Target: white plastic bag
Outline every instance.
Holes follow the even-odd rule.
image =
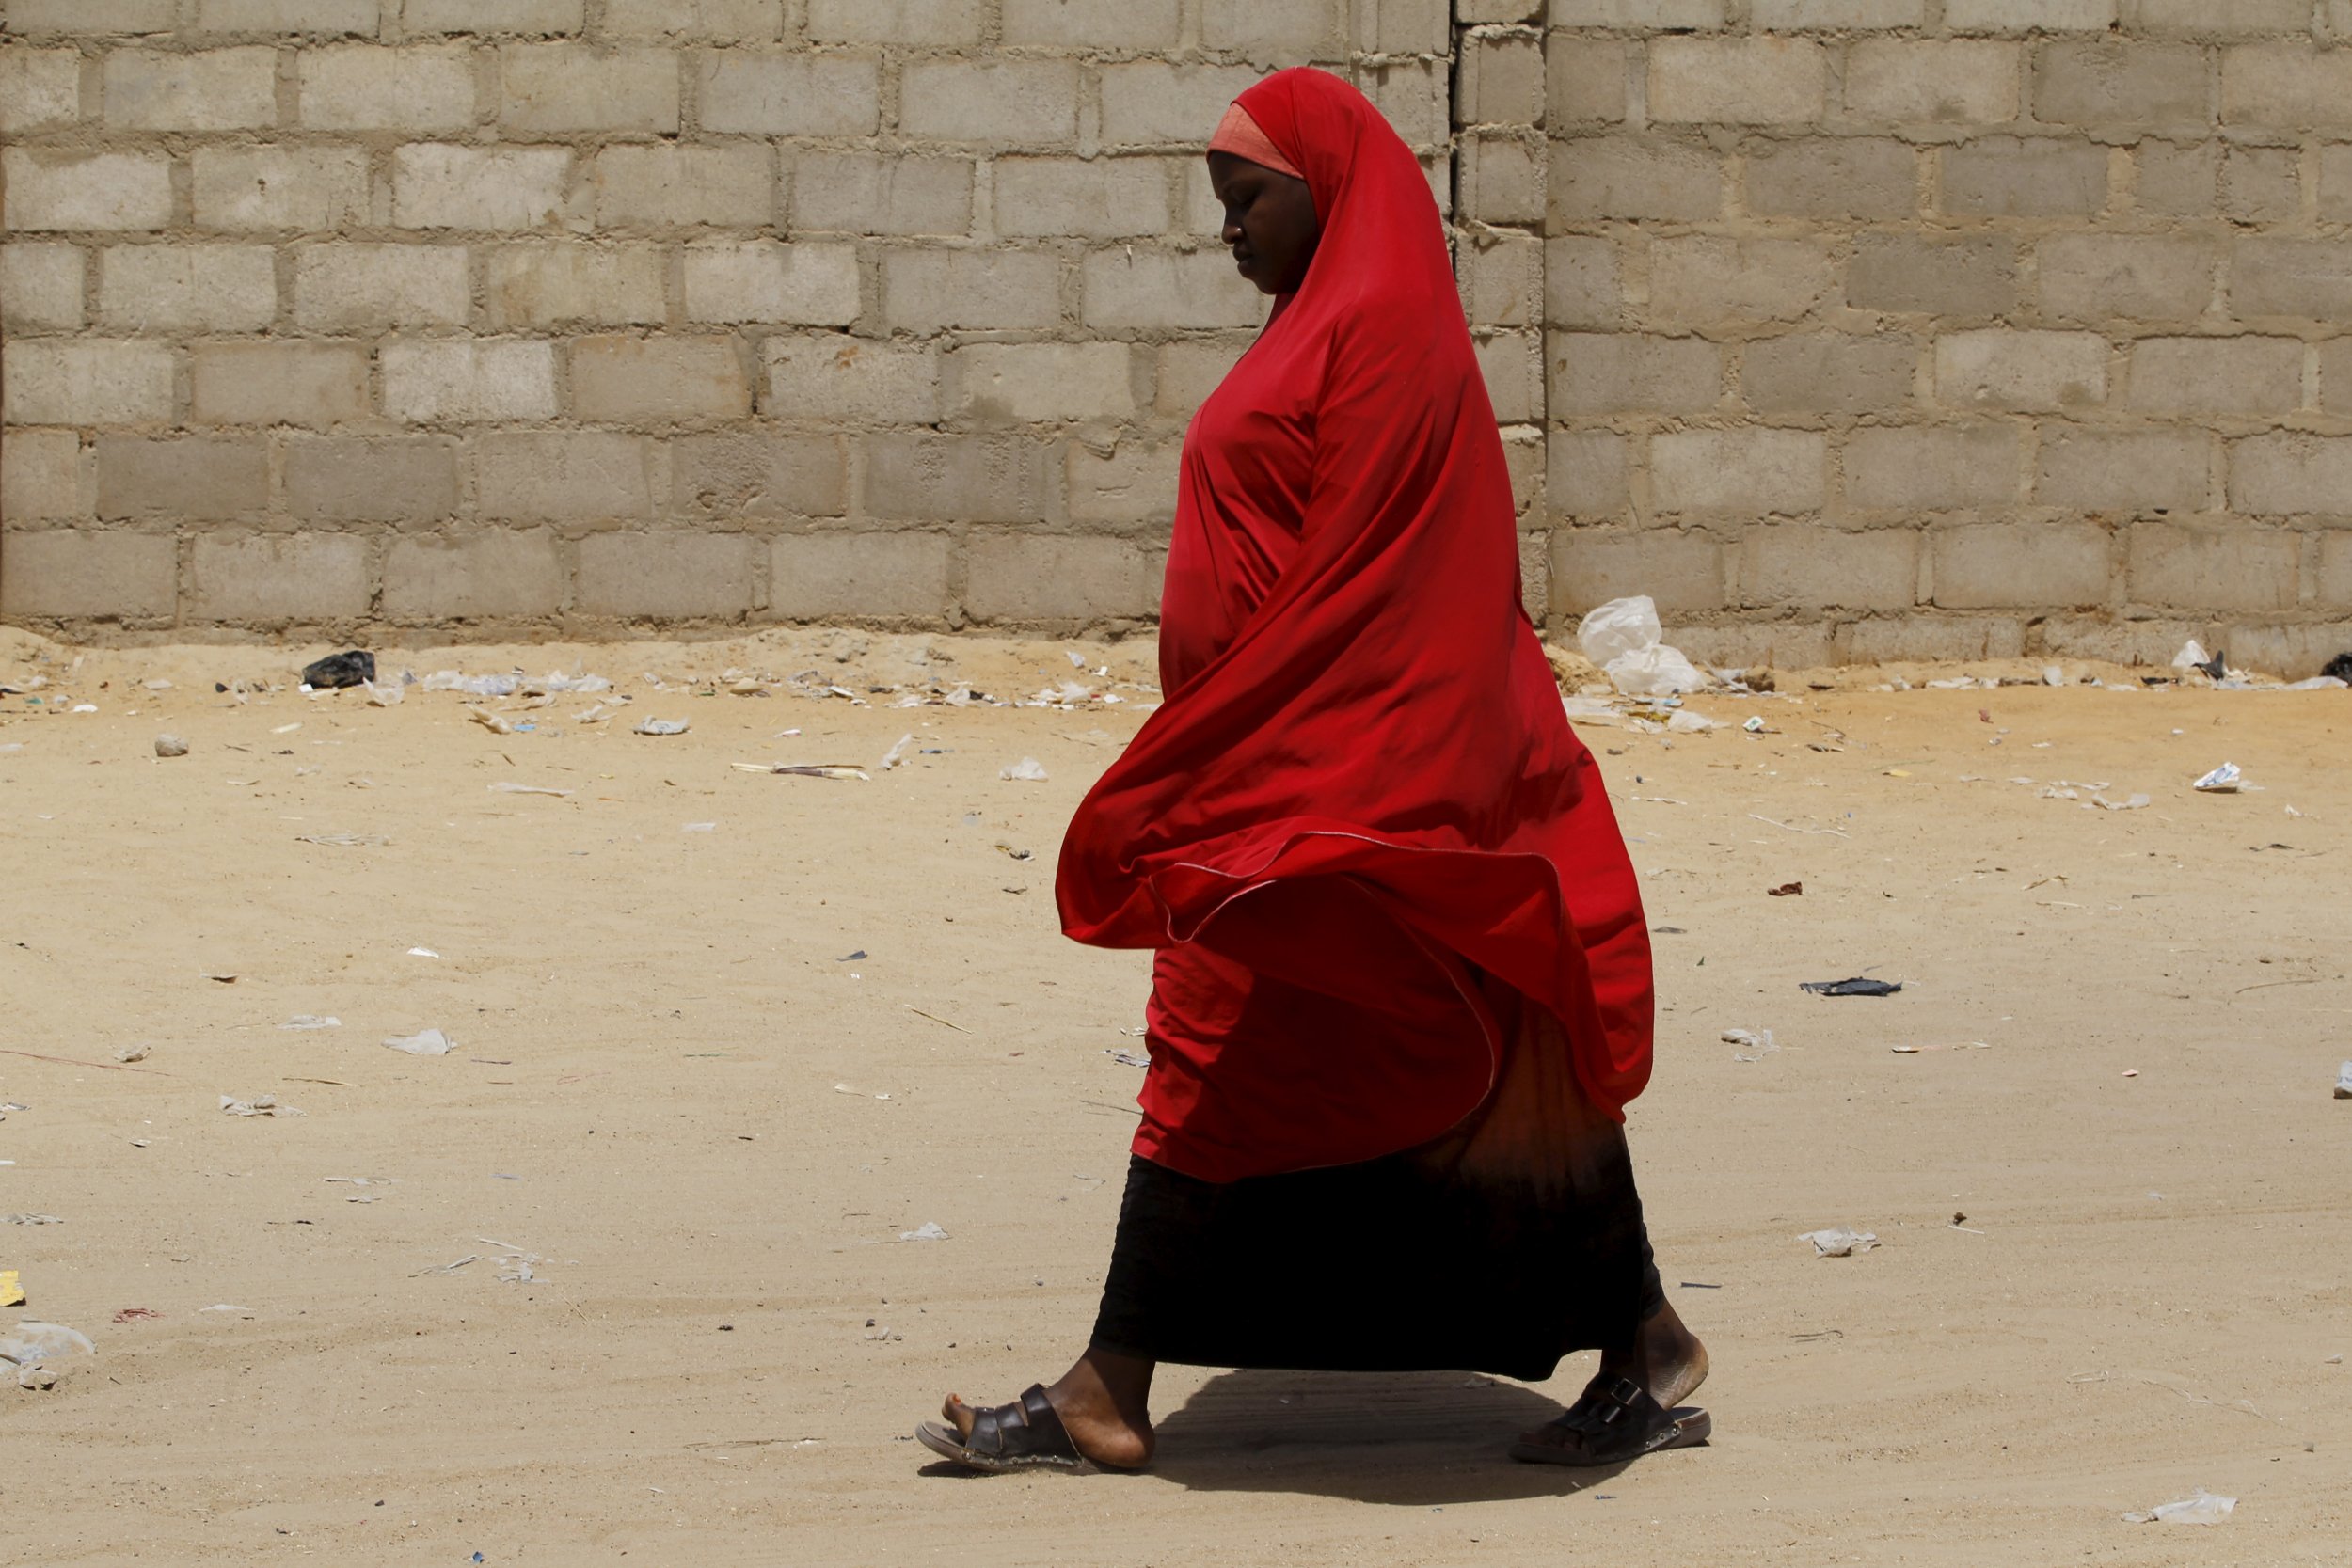
[[[1610,601],[1590,611],[1580,624],[1578,634],[1581,650],[1591,662],[1605,669],[1622,656],[1658,646],[1661,639],[1661,628],[1653,599],[1645,595]]]
[[[1605,672],[1621,692],[1635,696],[1657,697],[1705,690],[1711,683],[1707,675],[1677,649],[1655,643],[1646,648],[1626,653],[1604,666]]]

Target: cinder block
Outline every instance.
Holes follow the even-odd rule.
[[[1458,263],[1462,272],[1462,294],[1466,317],[1474,325],[1527,325],[1536,321],[1544,279],[1544,245],[1537,237],[1491,230],[1465,233],[1458,244]]]
[[[1182,442],[1177,440],[1152,441],[1132,438],[1117,442],[1108,451],[1098,451],[1083,441],[1072,441],[1066,451],[1067,514],[1073,522],[1124,524],[1165,522],[1173,516],[1177,496]]]
[[[2180,235],[2058,235],[2041,242],[2037,253],[2041,297],[2045,314],[2052,319],[2090,323],[2122,317],[2146,322],[2190,322],[2203,314],[2214,300],[2219,251],[2206,240]]]
[[[80,119],[79,89],[82,55],[73,49],[43,50],[11,48],[0,52],[0,133],[18,135],[72,126]]]
[[[2221,118],[2224,123],[2266,126],[2299,131],[2352,125],[2352,52],[2341,48],[2318,49],[2307,38],[2295,40],[2233,46],[2222,53]]]
[[[1758,214],[1825,219],[1907,218],[1918,208],[1917,155],[1909,145],[1889,139],[1864,137],[1814,137],[1772,144],[1751,153],[1746,160],[1744,186],[1747,205]]]
[[[172,536],[129,531],[57,530],[0,531],[0,615],[12,620],[81,619],[137,620],[169,617],[176,602],[177,547]]]
[[[2025,644],[2024,626],[2018,619],[1943,617],[1915,612],[1847,623],[1838,627],[1833,640],[1835,663],[1866,665],[1891,662],[1934,662],[2022,657]]]
[[[839,437],[830,435],[798,435],[765,430],[682,436],[671,442],[673,477],[672,506],[678,511],[720,517],[838,517],[847,510],[846,468]]]
[[[2231,507],[2245,514],[2268,516],[2296,515],[2352,515],[2352,437],[2323,437],[2297,432],[2276,432],[2231,443],[2229,494]]]
[[[1912,403],[1921,350],[1912,339],[1897,336],[1865,337],[1834,332],[1803,332],[1748,343],[1739,375],[1746,403],[1759,414],[1883,414],[1899,412]]]
[[[1816,669],[1837,663],[1833,648],[1834,623],[1824,619],[1750,620],[1710,626],[1668,626],[1667,636],[1694,661],[1721,669],[1759,667],[1786,671]]]
[[[31,36],[99,36],[167,33],[175,25],[177,0],[12,0],[5,24],[8,34]]]
[[[167,420],[173,414],[173,353],[167,345],[154,341],[90,339],[56,340],[30,339],[12,343],[0,365],[8,420],[13,424],[118,425]]]
[[[1496,419],[1507,423],[1539,420],[1543,416],[1541,348],[1534,332],[1505,332],[1473,335],[1473,348]]]
[[[1452,8],[1448,0],[1374,0],[1357,11],[1352,44],[1362,50],[1394,55],[1410,54],[1443,55],[1452,45]],[[1522,4],[1525,19],[1533,20],[1540,4]]]
[[[939,352],[933,345],[872,341],[834,334],[803,336],[771,335],[761,344],[768,376],[760,412],[771,416],[834,422],[930,424],[941,419]]]
[[[1171,227],[1170,167],[1166,160],[1149,157],[1082,159],[1054,158],[1003,158],[993,163],[994,227],[1006,237],[1075,237],[1109,239],[1165,233]]]
[[[459,494],[458,447],[448,439],[427,436],[372,438],[302,436],[289,439],[282,451],[286,506],[296,517],[339,521],[438,521],[456,511]]]
[[[606,532],[591,534],[579,542],[574,609],[587,615],[669,621],[740,619],[754,603],[755,558],[759,543],[749,535],[667,531],[653,532]]]
[[[530,134],[601,131],[675,135],[680,125],[679,64],[675,51],[646,48],[612,50],[569,42],[510,44],[498,51],[501,90],[498,120],[507,130]]]
[[[660,246],[639,244],[602,245],[572,241],[551,241],[501,247],[490,255],[486,295],[489,325],[498,329],[593,325],[655,325],[666,320],[664,256]]]
[[[1179,341],[1164,344],[1160,350],[1153,408],[1161,416],[1186,421],[1222,380],[1248,347],[1249,337],[1240,334],[1227,334],[1219,338]]]
[[[1553,332],[1547,340],[1550,417],[1556,418],[1624,412],[1698,413],[1717,408],[1724,395],[1723,354],[1720,346],[1703,340],[1627,333]]]
[[[1200,31],[1201,45],[1213,51],[1238,53],[1261,64],[1290,65],[1315,59],[1330,59],[1344,52],[1345,0],[1290,0],[1285,5],[1268,6],[1258,0],[1200,0]]]
[[[763,228],[774,220],[776,198],[770,146],[758,143],[731,143],[716,145],[612,146],[596,155],[593,182],[596,220],[599,229],[670,228],[701,225],[730,229]]]
[[[1856,531],[1815,524],[1782,522],[1750,530],[1742,535],[1738,571],[1740,603],[1756,606],[1783,606],[1807,610],[1832,608],[1887,610],[1908,609],[1916,599],[1921,536],[1910,527]]]
[[[268,451],[262,438],[229,439],[204,436],[159,439],[106,435],[96,442],[98,515],[110,520],[167,517],[230,519],[264,510],[269,499]]]
[[[1945,24],[1954,33],[2097,32],[2106,30],[2117,22],[2118,0],[1945,0]]]
[[[2239,520],[2212,527],[2142,521],[2131,526],[2128,546],[2129,599],[2137,604],[2194,610],[2208,614],[2287,610],[2296,603],[2302,537],[2289,531],[2256,528]]]
[[[1074,61],[993,58],[977,60],[925,60],[909,63],[901,78],[899,125],[903,134],[915,137],[1010,147],[1055,148],[1071,145],[1076,137],[1078,81]]]
[[[579,33],[583,26],[584,0],[400,0],[405,29],[411,34],[469,34],[479,36],[549,36]]]
[[[1039,328],[1055,325],[1060,320],[1060,265],[1057,257],[1046,252],[926,249],[886,250],[882,259],[882,294],[884,322],[891,330],[926,334],[950,328],[1000,329]]]
[[[2014,424],[1997,423],[1956,426],[1876,427],[1855,430],[1844,442],[1844,497],[1849,507],[1864,510],[1897,510],[1908,513],[2008,507],[2018,501],[2021,486],[2022,434]]]
[[[1137,414],[1132,350],[1120,342],[971,344],[946,356],[951,393],[949,405],[951,416],[981,425],[1072,420],[1114,420],[1131,419]]]
[[[1051,449],[1027,438],[893,432],[868,437],[865,447],[864,509],[869,516],[898,519],[968,522],[1033,522],[1044,516],[1049,478],[1044,458]]]
[[[750,380],[734,337],[668,337],[593,336],[575,340],[570,351],[572,413],[580,420],[596,422],[675,421],[748,417],[752,403]]]
[[[865,235],[964,235],[971,231],[975,165],[971,159],[853,151],[810,151],[796,155],[792,175],[793,227],[796,232],[820,231]]]
[[[475,106],[473,70],[469,51],[460,45],[398,48],[356,44],[304,50],[298,57],[298,103],[302,126],[311,130],[449,132],[465,130],[473,123]]]
[[[2211,484],[2212,436],[2200,430],[2114,431],[2050,424],[2042,429],[2034,498],[2042,504],[2095,513],[2143,511],[2201,512],[2207,507]]]
[[[771,135],[872,135],[878,127],[880,111],[879,64],[873,58],[813,54],[800,48],[756,49],[708,50],[698,56],[700,122],[705,131]]]
[[[1926,24],[1925,0],[1751,0],[1751,20],[1756,28],[1772,31],[1852,31],[1917,27]]]
[[[2321,535],[2313,597],[2321,605],[2332,610],[2352,608],[2352,532],[2333,531]],[[2352,650],[2352,633],[2340,637],[2340,647]]]
[[[2132,25],[2141,33],[2212,39],[2252,37],[2280,33],[2308,33],[2313,20],[2309,0],[2232,0],[2226,5],[2215,5],[2209,0],[2137,0]]]
[[[1090,48],[1139,53],[1172,49],[1179,40],[1180,7],[1175,0],[1003,0],[1002,41],[1010,46],[1037,45],[1058,49]]]
[[[2319,345],[2320,385],[2320,405],[2331,413],[2352,412],[2352,338],[2330,339]]]
[[[119,48],[103,56],[103,119],[111,129],[177,132],[202,132],[264,128],[277,123],[276,50],[253,45],[190,53],[165,53]]]
[[[1950,240],[1901,233],[1867,233],[1856,236],[1846,279],[1846,304],[1860,309],[1964,318],[2007,315],[2018,303],[2014,244],[2004,236],[1987,235]]]
[[[2043,137],[1987,136],[1942,150],[1942,210],[1954,215],[2045,217],[2094,215],[2104,208],[2107,192],[2108,150],[2092,142]]]
[[[1825,503],[1827,442],[1820,432],[1748,427],[1721,430],[1661,431],[1650,440],[1653,501],[1661,513],[1737,512],[1748,514],[1818,512]]]
[[[368,351],[362,345],[295,341],[197,343],[191,346],[193,422],[201,425],[289,425],[321,429],[370,417]]]
[[[2005,124],[2017,119],[2020,108],[2021,46],[2012,43],[1969,40],[1867,40],[1854,43],[1848,55],[1845,77],[1845,106],[1851,115],[1885,122],[1979,125]]]
[[[2302,405],[2303,344],[2291,338],[2237,337],[2153,338],[2135,341],[2131,352],[2129,406],[2137,411],[2156,414],[2215,414],[2254,416],[2288,412]]]
[[[813,41],[882,43],[939,47],[971,46],[979,43],[986,12],[981,0],[807,0],[807,34]]]
[[[375,34],[379,25],[379,0],[199,0],[195,30],[199,34],[262,33],[333,37]]]
[[[2290,679],[2318,674],[2325,663],[2352,647],[2352,625],[2338,621],[2330,623],[2233,624],[2223,628],[2216,641],[2231,653],[2231,662],[2267,672],[2272,670]]]
[[[2141,212],[2176,216],[2210,216],[2218,209],[2218,172],[2223,150],[2218,142],[2178,143],[2148,138],[2137,144],[2135,203]]]
[[[1556,235],[1543,243],[1543,319],[1551,326],[1615,326],[1626,319],[1626,285],[1618,275],[1616,245],[1597,235]]]
[[[404,534],[392,540],[386,554],[381,607],[387,619],[410,624],[536,619],[556,613],[563,605],[564,574],[556,535],[547,529],[485,529],[444,533]]]
[[[1531,120],[1555,128],[1581,123],[1616,123],[1628,118],[1629,70],[1628,44],[1616,40],[1587,40],[1559,34],[1541,49],[1544,72],[1538,86],[1538,112]]]
[[[926,532],[884,532],[787,534],[771,540],[769,615],[780,620],[834,622],[879,619],[935,621],[945,615],[949,602],[948,570],[954,544],[946,535]]]
[[[964,608],[979,622],[1083,622],[1150,614],[1153,594],[1146,555],[1136,542],[1119,537],[987,533],[974,535],[967,543]]]
[[[171,223],[173,212],[169,159],[162,154],[64,151],[12,147],[0,151],[0,185],[6,188],[6,227],[16,231],[115,230],[160,230]]]
[[[359,618],[370,610],[368,543],[360,534],[337,532],[235,535],[199,533],[191,549],[191,589],[184,614],[197,623],[241,624],[260,628]]]
[[[298,326],[314,331],[351,331],[409,326],[464,325],[470,306],[466,252],[462,247],[336,242],[301,248],[294,257],[294,316]]]
[[[2299,218],[2301,208],[2300,170],[2301,151],[2296,147],[2231,146],[2224,149],[2221,160],[2221,215],[2243,222],[2281,223]],[[2321,210],[2331,216],[2330,185],[2326,171],[2332,156],[2342,154],[2343,148],[2330,146],[2320,149],[2322,174]]]
[[[2204,52],[2196,46],[2132,41],[2066,42],[2044,46],[2036,58],[2034,94],[2036,118],[2043,122],[2107,127],[2205,126],[2213,122],[2209,103],[2209,71]]]
[[[1831,287],[1832,271],[1826,245],[1817,240],[1693,235],[1655,240],[1650,250],[1650,313],[1653,324],[1666,327],[1796,321],[1811,313]]]
[[[21,243],[0,246],[0,326],[9,332],[76,331],[84,325],[85,263],[83,251],[70,244]]]
[[[607,0],[600,26],[605,37],[634,41],[671,42],[690,40],[722,43],[755,43],[773,40],[781,35],[785,8],[783,0]]]
[[[1466,216],[1487,224],[1532,225],[1540,222],[1545,213],[1544,168],[1545,146],[1531,133],[1517,135],[1465,135],[1458,148],[1463,209]]]
[[[402,228],[516,231],[547,227],[566,214],[572,153],[563,147],[481,147],[421,142],[398,148],[392,155],[393,221]]]
[[[266,245],[112,245],[100,252],[99,311],[102,324],[114,330],[136,333],[184,331],[256,331],[268,328],[278,312],[274,252]]]
[[[1552,143],[1546,192],[1549,222],[1559,224],[1606,220],[1700,221],[1716,218],[1724,206],[1721,160],[1705,147],[1668,141],[1637,140],[1629,137],[1583,137]]]
[[[2342,239],[2294,239],[2249,236],[2236,239],[2233,245],[2229,294],[2233,312],[2242,319],[2269,316],[2297,317],[2337,323],[2352,313],[2352,242]]]
[[[1137,61],[1100,66],[1103,142],[1108,146],[1177,147],[1191,152],[1206,143],[1229,103],[1262,74],[1252,67],[1179,64],[1161,61]]]
[[[1761,36],[1740,39],[1663,37],[1653,40],[1648,50],[1648,103],[1650,118],[1657,122],[1754,124],[1808,124],[1822,118],[1827,72],[1821,46],[1809,40]]]
[[[1936,343],[1935,379],[1937,398],[1947,406],[1964,408],[2058,411],[2095,405],[2106,401],[2108,348],[2105,339],[2090,333],[1992,328],[1944,335]]]
[[[381,350],[384,412],[389,417],[410,424],[449,424],[553,420],[559,415],[554,344],[540,341],[460,339],[386,343]]]
[[[11,427],[0,436],[0,515],[14,525],[35,520],[79,519],[91,517],[94,506],[94,453],[85,451],[76,431]]]
[[[1235,272],[1229,254],[1219,249],[1184,252],[1120,249],[1096,251],[1080,264],[1085,324],[1092,328],[1150,330],[1232,327],[1254,325],[1263,319],[1262,298]]]
[[[2040,622],[2035,641],[2040,652],[2048,657],[2100,659],[2130,665],[2164,667],[2187,639],[2211,635],[2210,622],[2181,619],[2117,620],[2105,614],[2085,617],[2051,616]]]
[[[1623,596],[1648,595],[1666,615],[1721,610],[1728,601],[1724,547],[1716,538],[1700,531],[1660,529],[1623,531],[1573,529],[1553,532],[1549,544],[1549,607],[1562,613],[1579,617],[1598,605]]]
[[[1547,61],[1542,38],[1534,32],[1466,33],[1457,51],[1454,71],[1454,118],[1462,124],[1535,125],[1544,121],[1547,104]],[[1624,58],[1621,46],[1615,46],[1615,79],[1621,102],[1624,85]],[[1563,51],[1593,53],[1595,46],[1563,40]],[[1612,46],[1603,43],[1598,51],[1606,55]],[[1597,118],[1589,116],[1568,116],[1572,119]]]
[[[755,240],[743,242],[703,242],[687,246],[683,253],[684,300],[690,321],[844,325],[855,321],[860,313],[860,277],[856,249],[849,244]]]
[[[199,228],[235,230],[285,230],[323,234],[368,222],[370,206],[367,154],[359,149],[312,146],[198,147],[191,155],[194,219]],[[166,179],[161,212],[168,217],[168,182]]]
[[[1575,431],[1552,430],[1547,437],[1545,467],[1545,495],[1550,514],[1564,517],[1608,517],[1621,515],[1631,502],[1627,477],[1626,437],[1609,430]]]
[[[650,514],[647,442],[643,436],[588,430],[485,434],[475,442],[475,480],[478,514],[485,518],[575,521],[644,517]]]
[[[1705,31],[1722,28],[1727,23],[1728,0],[1550,0],[1548,21],[1553,28],[1653,29],[1659,31]],[[1529,21],[1533,9],[1516,0],[1457,0],[1457,8],[1472,6],[1519,11],[1518,15],[1470,17],[1461,13],[1462,21]]]

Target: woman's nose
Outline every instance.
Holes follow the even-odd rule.
[[[1224,224],[1221,232],[1221,241],[1229,246],[1239,243],[1244,233],[1242,227],[1237,220],[1229,218]]]

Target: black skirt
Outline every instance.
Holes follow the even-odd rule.
[[[1478,1370],[1534,1382],[1549,1378],[1565,1354],[1629,1343],[1640,1321],[1663,1305],[1621,1126],[1594,1112],[1575,1085],[1556,1023],[1542,1020],[1516,1032],[1495,1090],[1470,1121],[1430,1145],[1361,1164],[1213,1183],[1133,1157],[1093,1345],[1120,1354],[1186,1365],[1318,1370]]]

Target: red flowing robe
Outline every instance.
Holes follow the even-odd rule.
[[[1636,879],[1593,758],[1573,733],[1521,599],[1514,505],[1504,454],[1456,293],[1440,218],[1418,161],[1368,101],[1334,76],[1303,68],[1272,75],[1237,100],[1307,179],[1323,232],[1306,278],[1197,414],[1186,436],[1162,613],[1163,705],[1081,804],[1063,843],[1057,888],[1065,934],[1085,943],[1156,950],[1137,1155],[1213,1182],[1375,1159],[1429,1141],[1463,1121],[1488,1095],[1528,1006],[1553,1014],[1585,1098],[1613,1118],[1646,1083],[1653,1041],[1650,955]]]

